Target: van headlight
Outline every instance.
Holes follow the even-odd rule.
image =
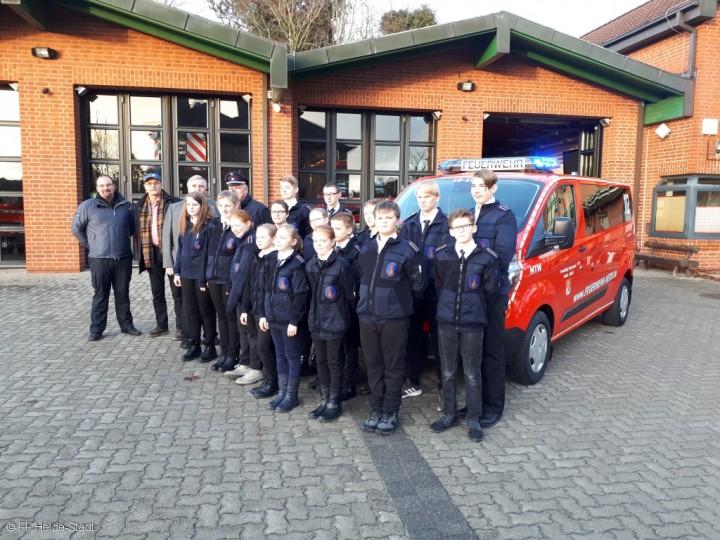
[[[517,257],[518,256],[514,255],[508,266],[508,275],[511,287],[511,290],[515,289],[519,280],[521,269],[517,262]]]

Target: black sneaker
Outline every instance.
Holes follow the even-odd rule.
[[[471,440],[475,442],[479,442],[483,440],[484,436],[482,429],[482,427],[478,421],[468,420],[468,435]]]
[[[436,433],[440,433],[454,426],[458,423],[458,417],[454,415],[442,415],[441,417],[430,425],[431,430]]]
[[[363,425],[363,430],[370,432],[375,432],[379,425],[382,417],[381,413],[376,411],[371,411],[368,417]]]
[[[384,435],[389,435],[395,432],[399,424],[397,413],[389,415],[384,414],[381,420],[376,429],[376,430]]]

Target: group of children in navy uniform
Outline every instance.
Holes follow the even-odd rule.
[[[297,408],[302,358],[308,355],[310,337],[316,362],[320,401],[308,416],[322,422],[331,422],[342,414],[342,401],[354,396],[359,378],[358,347],[363,351],[371,411],[363,424],[364,430],[389,435],[397,429],[401,398],[419,394],[419,376],[425,354],[416,344],[423,342],[422,323],[427,319],[441,387],[441,417],[430,426],[436,432],[445,431],[466,414],[469,438],[476,441],[483,439],[482,355],[485,327],[501,281],[495,251],[475,241],[475,215],[468,209],[456,209],[448,216],[438,207],[439,189],[435,180],[421,180],[415,187],[420,210],[401,223],[400,209],[393,201],[369,200],[362,210],[368,228],[354,235],[354,217],[341,207],[309,209],[296,201],[297,179],[288,175],[279,182],[282,199],[271,203],[271,223],[256,224],[246,210],[239,210],[238,199],[232,191],[223,191],[217,197],[217,219],[203,196],[191,193],[184,200],[174,273],[175,284],[182,288],[183,325],[190,342],[182,360],[212,361],[218,355],[211,344],[201,349],[201,328],[208,337],[219,333],[221,353],[212,367],[243,384],[263,381],[250,392],[257,398],[271,398],[266,407],[282,413]],[[467,412],[457,408],[455,378],[460,358],[465,372]],[[329,183],[324,189],[327,199],[339,198],[338,186]]]

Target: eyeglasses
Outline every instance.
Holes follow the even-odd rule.
[[[271,213],[274,214],[284,214],[287,212],[284,210],[272,210]]]
[[[464,225],[460,225],[452,227],[452,229],[456,231],[461,232],[465,231],[473,227],[473,225],[471,224],[462,224]]]

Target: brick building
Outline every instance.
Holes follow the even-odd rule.
[[[96,174],[106,171],[117,179],[120,192],[131,198],[142,194],[142,172],[152,169],[163,172],[166,190],[180,194],[189,175],[200,173],[209,178],[211,193],[221,191],[224,172],[235,167],[248,172],[256,199],[267,201],[278,197],[278,178],[290,171],[300,178],[302,199],[318,203],[324,183],[336,181],[350,207],[373,197],[392,197],[411,179],[435,173],[438,162],[457,157],[543,154],[559,157],[565,170],[633,184],[639,240],[658,233],[679,242],[699,243],[703,268],[720,268],[720,237],[713,175],[718,175],[715,138],[698,133],[702,119],[720,117],[712,98],[712,45],[717,39],[716,1],[674,9],[682,26],[625,50],[621,37],[633,31],[619,25],[608,39],[621,42],[602,47],[557,32],[505,12],[361,42],[288,55],[284,46],[145,0],[49,0],[41,7],[27,0],[0,0],[0,232],[4,243],[0,264],[25,262],[29,271],[77,271],[84,265],[83,254],[68,230],[73,210],[91,192]],[[693,209],[686,212],[683,233],[662,230],[667,209],[676,212],[681,177],[688,177],[685,198],[696,197]],[[685,27],[696,29],[697,79],[688,77],[684,63],[691,34]],[[663,140],[654,133],[661,123],[671,130]]]

